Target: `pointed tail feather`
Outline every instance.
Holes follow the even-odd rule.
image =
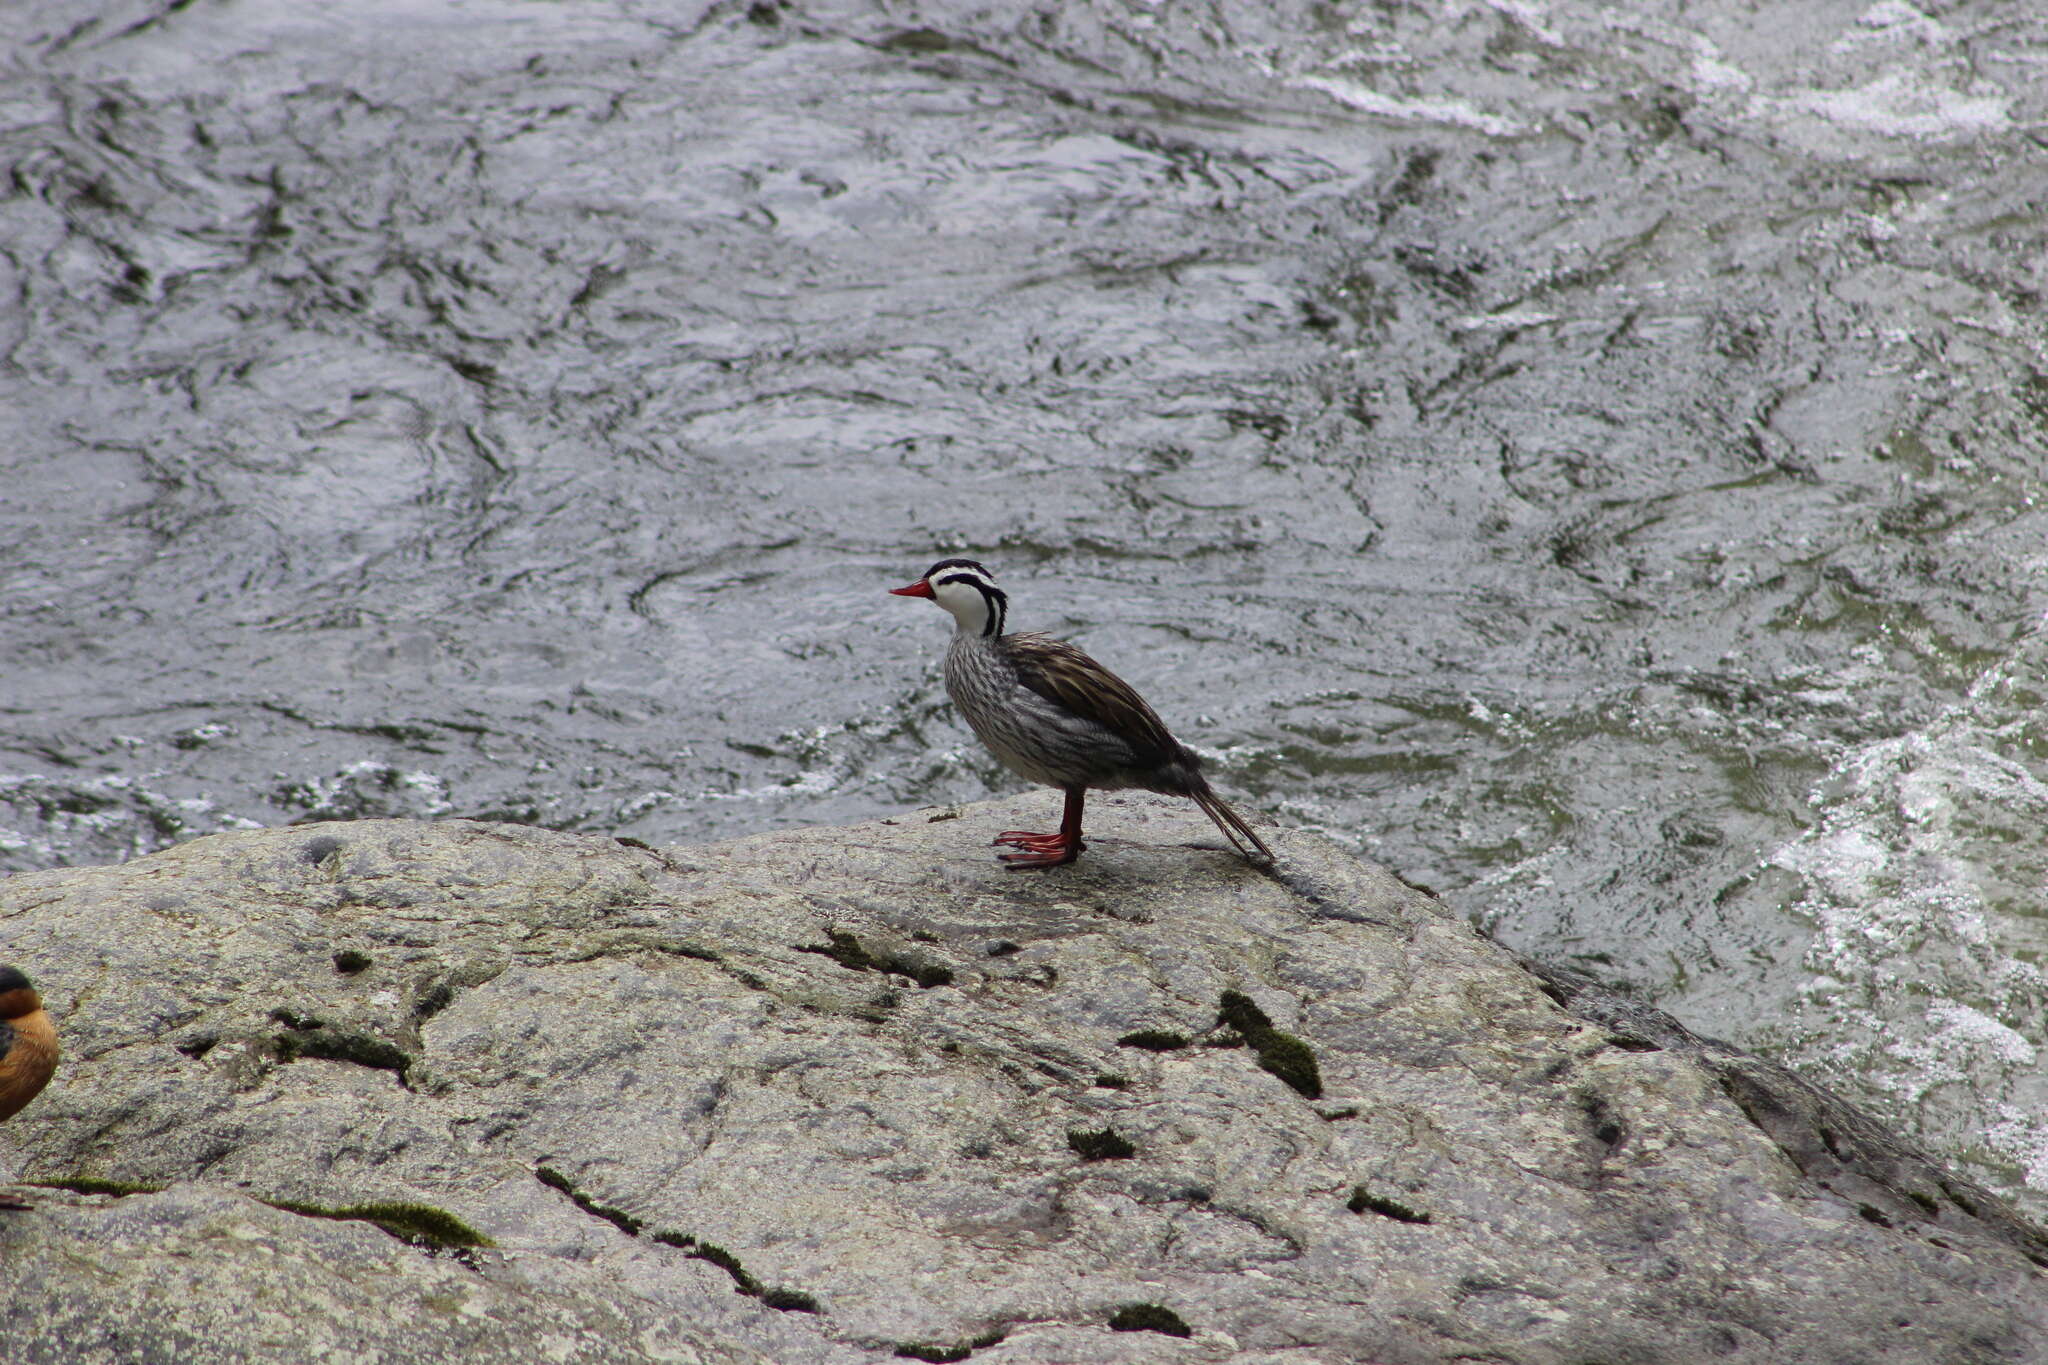
[[[1248,823],[1233,809],[1205,787],[1190,795],[1232,844],[1238,853],[1249,862],[1273,862],[1276,856]]]

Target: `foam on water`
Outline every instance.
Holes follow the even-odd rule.
[[[2027,1193],[2048,1201],[2048,1082],[2038,1065],[2048,1034],[2048,916],[2042,912],[2048,868],[2039,833],[2048,826],[2048,784],[2041,775],[2030,685],[2046,650],[2037,632],[2012,658],[1986,671],[1963,700],[1926,727],[1864,745],[1844,755],[1812,797],[1820,818],[1810,830],[1767,855],[1766,865],[1796,876],[1801,892],[1793,908],[1814,926],[1798,1011],[1784,1041],[1790,1055],[1937,1147],[2017,1176]]]
[[[1635,14],[1613,14],[1610,27],[1687,53],[1691,90],[1720,117],[1826,155],[1879,150],[1898,142],[1965,142],[2011,131],[2017,114],[2011,94],[1973,75],[1975,60],[1960,58],[1959,48],[1974,35],[1958,32],[1899,0],[1880,0],[1847,24],[1831,27],[1817,10],[1811,37],[1823,60],[1785,65],[1747,62],[1704,33]]]
[[[2011,123],[2011,101],[1999,93],[1976,94],[1939,85],[1913,73],[1887,72],[1858,87],[1801,91],[1760,102],[1763,111],[1796,130],[1805,115],[1847,129],[1920,139],[1963,139],[2003,130]]]
[[[230,829],[256,828],[260,825],[202,796],[176,795],[159,787],[163,774],[56,775],[30,772],[0,775],[0,821],[0,868],[0,872],[101,861],[110,848],[129,858],[145,855],[172,841]]]
[[[1306,75],[1295,78],[1292,83],[1302,88],[1318,91],[1353,109],[1379,117],[1405,122],[1431,123],[1464,128],[1495,137],[1508,137],[1527,131],[1524,125],[1479,109],[1464,101],[1440,99],[1415,99],[1390,96],[1348,79],[1327,75]]]

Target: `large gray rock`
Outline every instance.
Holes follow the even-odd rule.
[[[1041,796],[666,852],[532,829],[461,822],[332,824],[211,836],[123,866],[24,874],[0,884],[0,954],[36,976],[68,1047],[55,1084],[0,1135],[0,1158],[31,1179],[93,1177],[170,1186],[124,1197],[45,1190],[0,1225],[11,1362],[361,1359],[854,1362],[971,1351],[976,1362],[1980,1362],[2048,1359],[2048,1241],[1821,1091],[1575,979],[1515,960],[1421,893],[1311,835],[1275,833],[1282,865],[1269,877],[1223,853],[1193,807],[1141,798],[1095,802],[1090,854],[1067,870],[1013,875],[991,859],[994,832],[1052,818]],[[463,1219],[496,1246],[459,1252],[407,1244],[370,1223],[307,1217],[273,1203],[351,1204],[424,1203]],[[1164,1052],[1119,1042],[1141,1030],[1191,1042]]]

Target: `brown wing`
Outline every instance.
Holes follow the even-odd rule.
[[[1103,726],[1131,744],[1141,765],[1159,764],[1184,752],[1154,711],[1131,686],[1074,645],[1038,633],[1013,634],[1003,640],[1017,668],[1020,682],[1034,693],[1079,716]]]

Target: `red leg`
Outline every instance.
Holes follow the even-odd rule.
[[[1011,831],[1001,834],[993,841],[997,844],[1013,846],[1023,851],[998,856],[1012,870],[1054,867],[1073,862],[1085,847],[1081,837],[1082,814],[1086,788],[1067,789],[1062,827],[1059,832],[1051,834]]]

